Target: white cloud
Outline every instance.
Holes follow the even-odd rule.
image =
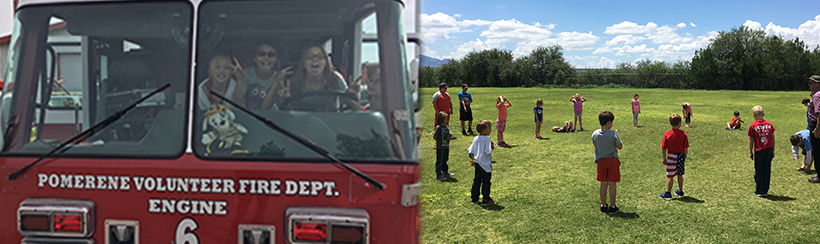
[[[614,38],[610,40],[605,43],[607,46],[617,46],[628,45],[632,45],[644,40],[646,38],[632,35],[619,35]]]
[[[744,24],[741,26],[745,26],[753,30],[763,30],[762,25],[758,22],[750,20],[746,20]]]
[[[809,48],[813,48],[820,44],[820,15],[817,15],[814,20],[809,20],[800,25],[797,29],[787,27],[783,27],[775,24],[771,22],[765,27],[765,32],[770,35],[777,35],[787,39],[793,39],[798,38],[804,42]]]
[[[484,26],[489,25],[494,22],[490,21],[489,21],[477,19],[478,20],[465,20],[458,23],[459,26]]]
[[[646,44],[642,44],[642,45],[630,47],[631,46],[625,46],[620,49],[616,55],[620,53],[624,54],[639,54],[642,56],[646,56],[656,50],[653,48],[648,48]]]
[[[449,56],[443,58],[459,59],[465,56],[471,52],[478,52],[484,50],[495,48],[502,48],[501,43],[485,42],[477,38],[475,41],[466,42],[461,44],[455,51],[451,52]]]
[[[424,40],[431,43],[437,40],[445,40],[451,38],[450,33],[456,33],[461,31],[458,25],[458,21],[453,17],[443,13],[439,12],[432,15],[421,14],[420,18],[421,22],[421,30],[424,36]]]
[[[516,43],[550,37],[553,33],[547,29],[531,25],[522,23],[515,19],[510,20],[502,20],[493,22],[486,31],[482,32],[480,36],[485,37],[489,40],[497,40],[503,42],[516,42]]]
[[[691,22],[688,24],[692,27],[699,27],[697,25],[692,22]]]
[[[566,60],[573,66],[576,68],[611,68],[617,66],[617,61],[610,59],[606,57],[594,56],[566,56]]]
[[[461,17],[461,14],[457,14],[450,16],[441,12],[439,12],[432,15],[421,14],[421,22],[422,32],[424,36],[424,41],[432,43],[438,40],[444,40],[452,38],[449,34],[453,33],[468,32],[473,31],[468,29],[462,29],[471,26],[484,26],[489,25],[494,22],[479,19],[475,20],[467,20],[459,21],[455,19]]]
[[[615,25],[606,27],[604,33],[609,34],[621,35],[628,34],[641,34],[650,32],[653,29],[657,28],[657,24],[648,21],[647,25],[643,26],[637,24],[632,22],[627,21],[623,21],[623,22]]]
[[[677,30],[686,26],[686,24],[681,22],[674,26],[665,25],[659,26],[653,22],[649,22],[645,25],[639,25],[635,23],[627,21],[611,26],[606,27],[606,31],[603,33],[619,35],[605,44],[612,46],[623,45],[632,45],[643,41],[644,40],[652,40],[653,43],[658,44],[672,43],[675,44],[683,44],[693,41],[693,38],[689,37],[682,37],[676,33]],[[633,36],[637,34],[643,34],[643,37],[640,38]]]
[[[614,48],[608,47],[600,47],[596,49],[592,54],[597,54],[608,53],[615,49]]]
[[[426,56],[441,59],[441,57],[439,57],[436,51],[431,49],[425,45],[420,45],[421,50],[420,53]]]
[[[572,32],[562,32],[557,34],[558,38],[557,43],[567,50],[585,50],[592,49],[592,45],[600,38],[592,34],[592,32],[586,33],[579,33],[574,31]]]
[[[812,20],[808,20],[795,29],[796,28],[785,27],[769,22],[764,29],[761,23],[756,21],[748,20],[742,25],[754,30],[763,30],[769,35],[775,35],[780,36],[786,39],[793,39],[798,38],[806,44],[811,49],[820,45],[820,15],[818,15]]]

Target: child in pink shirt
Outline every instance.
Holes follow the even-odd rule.
[[[637,127],[638,125],[638,116],[640,113],[640,106],[639,95],[638,93],[634,93],[633,95],[634,99],[631,101],[632,105],[633,117],[633,126]]]
[[[498,110],[498,116],[496,122],[497,134],[498,142],[498,146],[509,146],[503,139],[503,133],[505,130],[506,126],[507,112],[507,108],[511,106],[511,104],[504,96],[500,96],[497,98],[497,102],[496,106]]]
[[[570,100],[573,104],[574,110],[574,116],[575,120],[574,124],[578,125],[580,127],[580,131],[583,131],[582,120],[583,105],[582,104],[587,101],[585,98],[576,93],[575,95],[570,98]],[[573,127],[573,132],[575,129],[575,127]]]

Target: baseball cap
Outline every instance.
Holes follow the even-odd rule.
[[[441,88],[446,88],[449,86],[445,83],[443,82],[439,84],[438,87]]]
[[[465,84],[462,84],[461,87],[464,88],[468,88],[468,86],[465,82]]]
[[[809,80],[816,83],[820,82],[820,75],[812,75],[811,77],[807,78]]]

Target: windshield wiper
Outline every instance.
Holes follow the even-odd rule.
[[[8,176],[8,180],[15,180],[19,175],[45,158],[50,156],[66,146],[78,140],[78,138],[83,138],[90,136],[116,121],[122,117],[126,113],[137,106],[139,104],[156,94],[170,87],[170,84],[166,84],[126,107],[108,117],[99,123],[93,126],[87,130],[67,140],[56,147],[46,154],[41,156],[33,162]]]
[[[267,118],[257,114],[213,91],[210,91],[210,93],[228,103],[259,120],[269,127],[278,131],[328,159],[340,165],[344,168],[373,185],[380,190],[384,190],[385,184],[377,181],[371,177],[349,166],[345,163],[333,156],[329,154],[329,152],[318,146],[308,140],[297,135],[279,126]]]

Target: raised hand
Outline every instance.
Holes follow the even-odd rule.
[[[292,66],[288,66],[278,71],[276,76],[275,80],[280,82],[280,83],[289,75],[293,75],[294,73],[293,69],[292,71]]]
[[[283,88],[279,90],[279,96],[283,98],[291,97],[290,96],[290,82],[291,84],[290,78],[283,83],[281,82],[283,81],[278,81],[281,83],[282,87]]]
[[[233,75],[234,79],[240,82],[244,80],[244,69],[241,64],[236,57],[232,57],[232,62],[230,66],[232,77]]]

